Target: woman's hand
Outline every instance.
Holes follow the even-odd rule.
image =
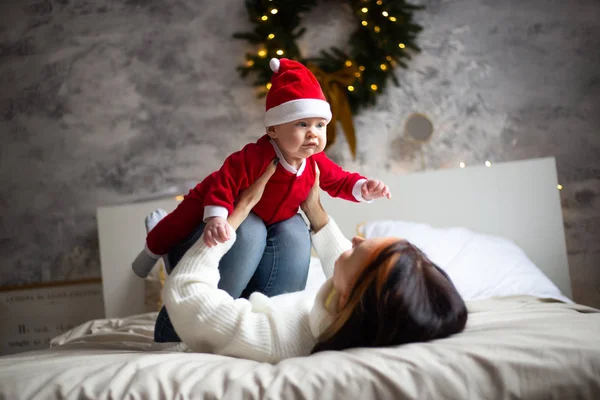
[[[309,220],[311,228],[314,232],[317,232],[329,222],[329,218],[320,201],[320,172],[318,167],[315,163],[315,181],[306,200],[301,204],[301,208]]]
[[[233,211],[226,221],[235,231],[247,217],[252,209],[261,199],[266,185],[270,178],[275,172],[279,160],[276,158],[267,167],[261,176],[247,188],[240,193]]]

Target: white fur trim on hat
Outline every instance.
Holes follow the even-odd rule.
[[[272,58],[269,63],[270,69],[274,72],[279,72],[280,64],[280,60],[276,58]]]
[[[317,99],[300,99],[296,100],[292,100],[274,107],[266,111],[265,118],[265,126],[268,127],[290,122],[304,118],[316,118],[320,117],[326,119],[328,124],[331,121],[332,115],[329,103],[323,100]]]

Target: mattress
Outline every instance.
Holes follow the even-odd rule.
[[[89,321],[54,339],[50,349],[0,357],[0,398],[13,399],[85,398],[96,399],[112,398],[293,399],[463,399],[506,398],[549,399],[600,398],[600,311],[584,306],[525,296],[468,302],[469,321],[463,333],[431,342],[376,349],[353,349],[340,352],[325,352],[307,357],[291,358],[274,365],[221,356],[186,352],[183,345],[152,343],[153,326],[156,313],[141,314],[124,318]]]

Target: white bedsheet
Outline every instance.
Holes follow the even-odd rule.
[[[469,303],[470,317],[466,331],[453,337],[428,343],[378,349],[355,349],[342,352],[327,352],[308,357],[289,359],[274,365],[213,355],[182,352],[183,346],[152,343],[152,335],[155,312],[119,319],[90,321],[55,339],[51,349],[0,357],[0,399],[94,398],[135,398],[316,399],[463,399],[506,398],[549,399],[600,398],[600,311],[578,305],[543,301],[529,297],[485,300]]]

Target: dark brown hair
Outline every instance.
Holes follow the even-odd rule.
[[[354,284],[347,303],[339,312],[337,319],[323,334],[311,353],[329,350],[340,350],[356,347],[383,347],[443,338],[463,330],[467,320],[467,310],[464,302],[446,273],[428,259],[422,251],[407,241],[397,240],[383,248],[362,272]]]

